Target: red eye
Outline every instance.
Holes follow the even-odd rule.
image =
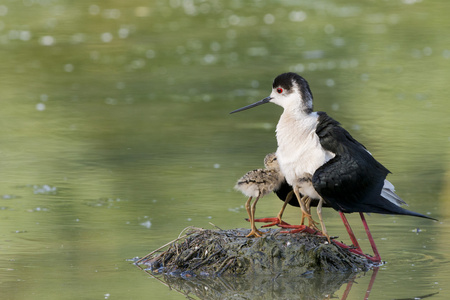
[[[277,88],[277,93],[281,94],[283,91],[283,89],[281,88]]]

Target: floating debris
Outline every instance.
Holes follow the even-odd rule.
[[[34,194],[56,194],[58,188],[47,185],[33,185],[33,190]]]

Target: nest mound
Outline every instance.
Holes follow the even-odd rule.
[[[326,238],[306,233],[288,234],[281,234],[279,230],[269,228],[261,238],[247,238],[248,229],[212,230],[193,228],[188,231],[183,241],[179,239],[172,242],[167,250],[157,253],[152,253],[138,260],[137,264],[146,266],[154,274],[163,274],[171,276],[188,278],[202,276],[239,275],[237,276],[268,275],[274,276],[290,274],[302,275],[322,272],[349,273],[365,271],[370,269],[372,265],[366,258],[359,256],[328,242]]]

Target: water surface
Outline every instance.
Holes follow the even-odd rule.
[[[393,1],[389,2],[353,1],[180,1],[90,1],[36,0],[0,2],[0,86],[0,165],[2,172],[0,183],[0,286],[3,299],[48,299],[73,298],[103,299],[186,298],[138,269],[125,259],[144,255],[178,236],[188,226],[213,228],[210,222],[222,228],[246,227],[245,197],[233,190],[235,180],[249,170],[261,167],[264,155],[276,149],[274,129],[282,109],[270,104],[234,115],[228,112],[268,96],[274,76],[287,71],[298,72],[309,81],[315,98],[315,109],[325,111],[338,120],[392,172],[389,179],[412,210],[438,218],[438,222],[409,217],[371,215],[368,219],[382,257],[388,263],[380,268],[370,294],[371,299],[406,299],[436,293],[431,299],[446,299],[448,294],[450,234],[448,223],[450,216],[450,130],[448,92],[450,57],[448,1]],[[326,209],[324,216],[329,232],[348,241],[337,212]],[[347,299],[363,299],[371,278],[371,272],[358,275]],[[282,203],[271,194],[258,203],[258,216],[274,216]],[[358,215],[350,215],[349,219],[364,248],[370,251]],[[291,208],[286,211],[286,221],[297,223],[299,211]],[[345,284],[332,294],[342,300],[346,288]]]

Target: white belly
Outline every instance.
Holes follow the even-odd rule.
[[[288,183],[293,186],[297,186],[302,194],[307,195],[313,198],[318,198],[318,195],[310,183],[304,183],[300,184],[298,180],[304,177],[305,173],[313,175],[317,169],[329,160],[334,157],[334,154],[323,149],[315,132],[317,124],[318,115],[314,113],[307,115],[303,115],[301,119],[296,119],[289,114],[283,113],[277,126],[277,136],[278,148],[276,154],[280,168]]]

